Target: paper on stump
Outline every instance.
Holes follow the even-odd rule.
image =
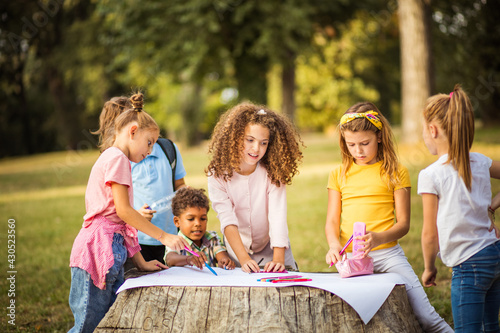
[[[217,272],[218,276],[213,275],[205,266],[202,270],[191,267],[173,267],[168,269],[139,277],[127,279],[123,285],[118,289],[117,293],[127,289],[156,286],[197,286],[216,287],[220,286],[235,287],[272,287],[305,286],[326,290],[338,296],[354,308],[365,324],[369,322],[385,301],[396,284],[404,284],[402,277],[394,273],[375,274],[342,279],[338,273],[308,273],[300,272],[280,273],[279,276],[294,275],[298,274],[306,278],[312,279],[312,281],[295,282],[285,283],[258,282],[257,279],[278,275],[274,273],[247,274],[239,268],[232,270],[226,270],[219,268],[212,268]]]

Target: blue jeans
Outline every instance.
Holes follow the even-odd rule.
[[[452,272],[451,292],[452,308],[455,332],[500,332],[498,316],[500,308],[500,241],[497,242],[483,249],[461,264],[453,267]]]
[[[69,333],[84,332],[93,332],[114,302],[116,298],[116,292],[124,281],[124,271],[123,267],[127,256],[127,251],[124,245],[124,239],[122,235],[115,233],[113,237],[112,249],[114,257],[114,264],[109,270],[106,276],[106,289],[102,290],[94,285],[89,273],[84,270],[77,267],[71,267],[71,274],[72,276],[69,303],[75,319],[75,323],[74,327],[70,329]]]

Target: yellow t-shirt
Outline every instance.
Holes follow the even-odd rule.
[[[387,230],[393,226],[395,222],[394,191],[402,188],[411,187],[409,175],[407,168],[400,164],[398,170],[401,181],[400,185],[394,188],[388,188],[387,182],[380,178],[380,168],[383,162],[381,161],[371,165],[358,165],[353,163],[347,173],[345,181],[342,181],[341,177],[342,165],[338,166],[330,172],[328,183],[328,189],[334,190],[340,192],[341,196],[341,210],[340,240],[341,244],[345,244],[353,233],[353,222],[365,222],[367,231],[379,232]],[[372,250],[376,250],[393,247],[397,244],[397,240],[378,246]],[[347,252],[352,252],[352,245],[347,248]]]

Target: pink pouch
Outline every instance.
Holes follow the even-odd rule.
[[[373,274],[373,259],[368,256],[364,258],[358,257],[360,256],[347,259],[344,253],[342,260],[336,263],[335,265],[341,277],[343,278],[355,276]]]

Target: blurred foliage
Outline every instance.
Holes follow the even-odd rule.
[[[361,2],[312,0],[259,1],[239,0],[152,0],[148,1],[126,0],[19,0],[0,2],[0,99],[0,142],[0,157],[56,150],[87,148],[97,141],[88,132],[98,127],[98,116],[105,101],[113,96],[130,94],[140,89],[146,94],[146,108],[160,124],[163,134],[191,146],[208,137],[220,114],[239,101],[247,99],[260,103],[267,103],[276,111],[282,108],[282,70],[295,66],[295,123],[303,130],[324,131],[334,127],[340,114],[359,100],[372,100],[393,123],[400,123],[400,76],[397,1],[365,0]],[[432,1],[434,61],[437,91],[450,91],[454,83],[461,82],[470,94],[478,115],[486,125],[500,120],[500,58],[497,51],[500,40],[500,24],[495,16],[500,10],[500,2],[484,0],[458,0],[451,3],[444,0]]]

